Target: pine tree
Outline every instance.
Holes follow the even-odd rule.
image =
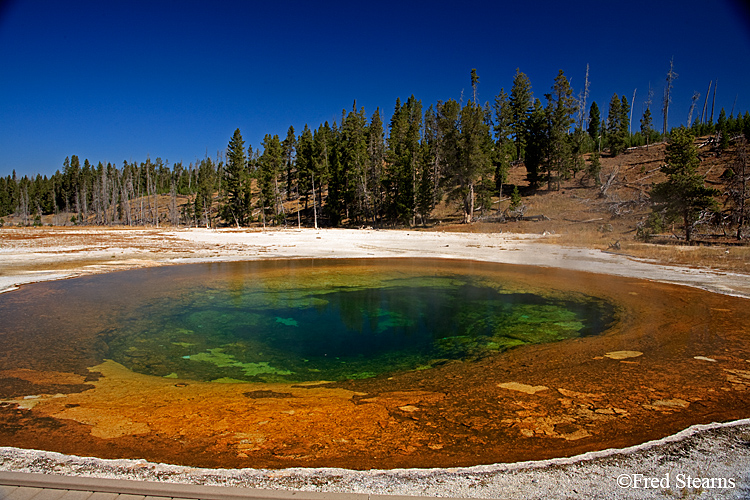
[[[291,200],[295,191],[297,180],[297,174],[294,162],[295,158],[296,140],[294,127],[290,125],[285,139],[282,143],[282,149],[284,161],[284,170],[286,174],[286,199]]]
[[[376,109],[371,118],[369,126],[367,130],[367,164],[366,179],[369,192],[369,199],[368,204],[370,208],[370,215],[373,222],[381,218],[383,214],[384,196],[382,187],[383,183],[383,170],[385,162],[385,144],[383,124],[378,107]]]
[[[594,183],[597,187],[601,185],[600,173],[601,173],[601,168],[600,156],[598,152],[593,152],[590,156],[589,161],[589,165],[586,172],[589,177],[593,179]]]
[[[699,174],[697,169],[700,162],[693,137],[684,127],[672,130],[666,151],[665,164],[661,169],[668,177],[666,181],[655,185],[651,191],[652,207],[655,212],[663,214],[664,219],[667,223],[681,218],[687,243],[691,241],[694,226],[705,212],[716,209],[717,205],[714,197],[719,194],[717,190],[705,186],[705,177]]]
[[[459,154],[460,117],[461,111],[460,104],[456,101],[451,99],[443,103],[440,100],[437,104],[436,115],[436,130],[435,134],[436,146],[436,162],[435,175],[439,175],[439,181],[444,184],[444,179],[450,176],[448,174],[458,168]],[[441,189],[449,186],[441,185]]]
[[[572,95],[572,90],[567,79],[560,69],[553,86],[552,93],[546,95],[548,103],[547,108],[547,113],[549,125],[549,168],[557,173],[557,189],[559,189],[561,178],[568,178],[571,167],[571,153],[569,137],[569,130],[573,123],[573,116],[576,110],[576,100]],[[548,180],[550,190],[552,179],[549,175]]]
[[[313,136],[313,166],[311,180],[311,188],[313,192],[313,205],[314,227],[318,228],[318,217],[322,215],[323,197],[323,193],[330,177],[331,165],[331,160],[335,155],[334,148],[336,141],[335,122],[333,129],[327,121],[318,127]]]
[[[571,169],[574,179],[579,172],[585,169],[585,161],[583,156],[586,148],[586,141],[587,133],[577,126],[569,138],[571,157],[572,164],[571,165]]]
[[[338,226],[342,221],[346,206],[346,175],[343,164],[343,156],[342,133],[336,122],[334,121],[326,137],[327,143],[326,147],[327,151],[327,196],[324,211],[333,226]],[[321,192],[323,189],[323,183],[321,183]],[[341,120],[344,125],[346,120]]]
[[[462,108],[459,120],[458,151],[457,160],[452,169],[445,172],[450,182],[449,200],[455,201],[463,208],[465,224],[472,222],[474,210],[478,198],[486,199],[487,195],[486,191],[493,188],[487,185],[492,169],[491,153],[492,147],[492,141],[487,117],[488,111],[470,101]]]
[[[646,142],[647,151],[648,149],[649,145],[652,141],[652,137],[654,132],[651,112],[649,107],[647,106],[644,111],[643,115],[640,121],[640,129],[643,136]]]
[[[718,137],[718,149],[719,153],[723,152],[728,147],[729,143],[729,131],[728,122],[724,108],[721,108],[717,121],[716,126],[716,133]]]
[[[304,209],[307,210],[310,196],[312,191],[312,178],[314,174],[314,167],[315,163],[313,149],[313,134],[306,123],[300,136],[297,143],[296,162],[299,195],[304,197],[305,201]]]
[[[629,118],[631,107],[625,95],[621,96],[621,104],[620,108],[621,116],[619,121],[620,127],[619,134],[622,142],[623,152],[629,147],[630,143],[630,118]]]
[[[367,165],[368,161],[367,146],[367,122],[364,107],[357,111],[355,102],[352,110],[342,122],[341,131],[341,170],[337,174],[336,179],[340,186],[342,207],[344,218],[361,219],[367,217],[371,210],[370,191],[367,176]]]
[[[515,149],[510,138],[512,119],[512,111],[508,96],[501,87],[499,94],[495,97],[494,108],[494,112],[495,154],[494,158],[495,170],[495,187],[497,196],[502,196],[502,191],[503,185],[506,181]]]
[[[434,187],[433,172],[432,153],[430,145],[428,141],[424,140],[421,145],[421,151],[422,157],[420,162],[421,166],[418,183],[416,197],[416,213],[419,217],[422,225],[425,225],[427,219],[430,215],[434,207]],[[425,118],[425,128],[427,128],[427,121]]]
[[[509,100],[512,114],[512,119],[511,128],[516,148],[516,159],[525,159],[524,155],[526,140],[527,122],[532,111],[532,101],[533,95],[530,82],[527,76],[517,68],[512,87]]]
[[[543,163],[547,157],[548,133],[549,127],[548,127],[546,114],[541,102],[538,98],[534,102],[534,107],[529,119],[527,132],[528,142],[526,149],[526,158],[524,160],[527,172],[527,180],[532,187],[538,187],[542,179],[541,172]]]
[[[263,152],[260,157],[257,172],[258,185],[260,193],[260,201],[261,215],[264,225],[268,222],[270,215],[271,221],[275,224],[280,224],[283,220],[285,216],[282,199],[279,187],[279,175],[281,174],[284,160],[283,155],[283,149],[278,135],[265,134],[262,144],[263,148]]]
[[[247,220],[249,207],[246,205],[245,188],[247,180],[247,174],[246,170],[247,158],[245,153],[244,144],[239,128],[235,130],[227,149],[227,164],[224,173],[224,179],[225,199],[222,208],[222,217],[225,221],[233,222],[239,227],[245,225]]]
[[[589,121],[587,131],[589,135],[596,145],[600,145],[601,123],[600,111],[596,102],[592,102],[589,113]]]
[[[402,107],[398,98],[390,126],[387,151],[388,171],[386,175],[387,205],[387,214],[392,220],[413,225],[416,207],[416,195],[422,156],[420,143],[423,119],[421,102],[412,95]]]
[[[624,151],[624,138],[621,133],[622,129],[622,119],[623,115],[622,108],[622,102],[619,96],[615,93],[610,100],[607,124],[607,136],[610,153],[613,156],[617,156]]]
[[[196,196],[194,202],[194,215],[201,220],[195,222],[204,224],[207,228],[211,226],[212,217],[211,216],[213,194],[216,186],[216,178],[217,173],[211,158],[207,157],[199,163],[196,184]],[[222,208],[222,218],[228,221],[235,221],[236,225],[244,222],[235,218],[233,213],[246,212],[249,206],[245,198],[246,188],[238,187],[234,187],[234,178],[228,182],[225,178],[225,189],[228,184],[232,186],[236,194],[237,200],[234,208],[224,205]],[[230,175],[234,175],[234,171],[229,174],[229,167],[223,171],[225,176]],[[242,176],[247,183],[248,178],[246,169]],[[241,211],[238,207],[242,206]]]

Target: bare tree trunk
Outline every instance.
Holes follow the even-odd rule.
[[[127,177],[126,181],[121,183],[122,191],[123,215],[125,219],[125,223],[129,226],[133,226],[133,217],[131,205],[130,201],[132,198],[133,192],[132,177],[132,173]]]
[[[20,197],[17,211],[23,221],[23,225],[26,226],[28,225],[28,219],[29,215],[28,210],[28,189],[25,185],[20,193]]]
[[[274,175],[274,209],[275,219],[274,224],[278,218],[279,214],[283,214],[285,223],[286,225],[286,215],[285,210],[283,204],[283,198],[280,193],[278,185],[278,177]]]
[[[159,225],[159,215],[158,196],[156,186],[154,186],[154,202],[155,218],[156,226],[158,229]]]
[[[701,123],[706,123],[707,117],[707,101],[710,95],[711,91],[712,81],[710,81],[704,102],[704,104],[700,120]]]
[[[141,180],[139,175],[138,190],[138,194],[137,196],[140,202],[140,204],[139,225],[143,225],[144,223],[144,196],[142,196],[141,189]]]
[[[75,207],[78,220],[80,221],[81,217],[81,210],[80,195],[80,191],[76,190],[75,197]]]
[[[297,182],[295,185],[296,198],[297,202],[297,213],[298,225],[298,229],[301,229],[300,207],[300,204],[299,187]]]
[[[581,130],[586,130],[587,126],[586,121],[587,116],[586,111],[587,100],[589,93],[589,64],[587,64],[584,86],[579,98],[578,125]]]
[[[117,174],[112,181],[112,196],[110,206],[112,215],[109,220],[111,225],[119,222],[117,211],[117,194],[119,189],[117,185],[118,181]],[[123,182],[120,178],[119,183]]]
[[[631,103],[631,109],[629,127],[629,136],[632,136],[632,124],[633,114],[635,106],[635,101],[637,88],[635,89],[634,90],[633,97]]]
[[[314,175],[312,175],[312,187],[313,193],[312,191],[313,198],[314,220],[314,228],[318,230],[317,213],[317,203],[315,190],[315,186]]]
[[[664,93],[663,110],[663,116],[664,120],[663,125],[663,134],[666,135],[668,131],[668,112],[669,106],[671,99],[670,95],[674,80],[679,76],[673,70],[674,66],[674,62],[673,58],[670,62],[670,68],[666,80],[666,84]]]
[[[472,220],[474,209],[474,187],[473,183],[469,183],[469,192],[465,201],[465,213],[464,222],[468,224],[472,222]]]
[[[83,221],[82,219],[83,224],[86,224],[88,219],[88,211],[87,196],[88,194],[86,185],[84,180],[84,184],[82,188],[82,193]]]
[[[712,107],[711,112],[710,123],[713,124],[713,118],[715,106],[716,90],[718,86],[718,78],[714,86],[714,90],[712,102]]]
[[[177,209],[176,191],[176,187],[174,179],[171,184],[170,193],[170,216],[171,222],[174,227],[179,227],[179,213]]]

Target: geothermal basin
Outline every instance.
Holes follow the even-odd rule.
[[[351,469],[467,466],[572,456],[591,451],[631,446],[668,436],[694,425],[749,417],[750,348],[746,299],[676,285],[570,270],[458,260],[404,258],[400,259],[303,259],[205,263],[133,270],[30,285],[0,297],[0,445],[106,458],[136,458],[186,466],[234,468],[341,467]]]

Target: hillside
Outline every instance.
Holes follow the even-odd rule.
[[[747,241],[747,229],[745,239],[738,241],[733,230],[714,226],[699,226],[695,243],[686,246],[678,225],[673,232],[653,236],[647,243],[637,237],[637,227],[645,221],[650,212],[649,192],[653,184],[664,181],[666,177],[660,170],[665,158],[666,142],[647,147],[631,148],[621,155],[612,157],[603,152],[601,158],[602,168],[601,179],[604,184],[611,178],[611,182],[605,193],[589,179],[582,179],[581,173],[574,179],[563,181],[559,191],[548,191],[545,186],[537,190],[530,190],[523,165],[514,167],[510,172],[509,183],[517,185],[522,195],[526,216],[544,215],[547,219],[528,221],[514,221],[496,222],[498,216],[491,214],[482,221],[471,225],[457,224],[461,216],[445,206],[438,207],[435,213],[437,219],[443,222],[435,227],[443,230],[481,232],[547,233],[556,236],[546,240],[564,245],[589,247],[639,257],[655,259],[666,263],[702,266],[750,273],[750,248]],[[736,161],[735,145],[719,155],[710,137],[696,138],[701,163],[699,170],[706,178],[706,183],[722,191],[725,182],[719,177]],[[509,199],[496,202],[502,212],[509,204]]]

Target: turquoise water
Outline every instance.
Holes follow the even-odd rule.
[[[118,318],[118,326],[100,334],[108,348],[106,356],[137,372],[164,377],[222,382],[252,381],[277,382],[360,379],[409,370],[426,370],[451,360],[473,360],[526,344],[544,343],[601,333],[613,322],[614,307],[604,301],[588,296],[560,297],[506,289],[502,285],[470,275],[452,274],[428,275],[418,272],[396,273],[381,270],[379,275],[335,267],[333,271],[317,267],[306,270],[295,269],[288,276],[233,273],[225,279],[195,280],[195,284],[147,301]]]

